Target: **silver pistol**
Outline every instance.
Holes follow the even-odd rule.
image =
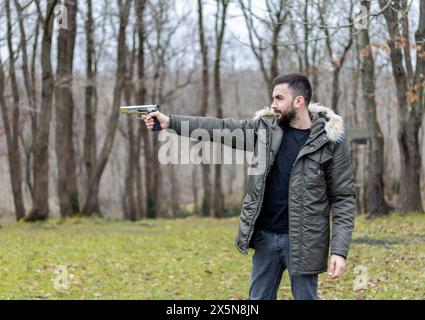
[[[140,120],[141,119],[143,115],[147,115],[158,110],[159,106],[160,105],[139,105],[135,106],[124,106],[120,107],[120,111],[121,113],[130,114],[136,114]],[[154,123],[152,131],[157,131],[161,130],[160,124],[158,120],[154,117]]]

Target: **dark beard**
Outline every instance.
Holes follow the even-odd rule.
[[[296,117],[296,113],[294,108],[292,107],[290,111],[285,114],[281,114],[281,117],[277,119],[277,122],[280,127],[284,128],[288,128],[292,120],[293,121]]]

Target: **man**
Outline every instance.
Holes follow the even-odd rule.
[[[244,254],[248,254],[248,248],[254,248],[253,263],[250,291],[250,299],[276,299],[279,286],[283,272],[288,269],[294,299],[317,299],[318,274],[328,271],[328,279],[336,279],[343,273],[354,226],[355,195],[351,159],[342,119],[331,110],[325,107],[310,103],[312,92],[311,86],[307,78],[301,74],[292,73],[279,76],[273,82],[272,106],[259,111],[254,119],[249,121],[200,117],[188,117],[172,115],[167,116],[157,111],[144,118],[148,128],[152,130],[154,117],[160,122],[162,129],[171,128],[181,135],[183,122],[189,123],[189,133],[198,128],[206,129],[212,137],[213,129],[246,130],[250,129],[257,133],[263,130],[267,133],[265,137],[266,152],[261,157],[267,169],[261,174],[251,176],[248,193],[244,199],[241,212],[239,231],[236,241],[236,247]],[[329,249],[331,254],[329,268],[327,268]],[[262,141],[257,134],[256,145]],[[332,221],[332,235],[330,236],[330,221]]]

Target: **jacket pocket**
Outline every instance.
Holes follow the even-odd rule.
[[[327,266],[327,261],[329,249],[330,237],[330,227],[329,220],[321,214],[316,216],[304,217],[303,232],[303,268],[307,271],[316,271],[325,269]]]
[[[305,156],[304,169],[304,173],[307,187],[325,187],[325,181],[324,172],[326,164],[330,159],[331,161],[332,156],[331,151],[324,147],[316,151]]]

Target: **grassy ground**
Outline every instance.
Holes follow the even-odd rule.
[[[134,223],[75,218],[66,221],[54,220],[39,224],[6,223],[0,229],[0,299],[246,299],[248,292],[252,250],[248,256],[241,255],[233,245],[238,223],[237,218],[218,220],[191,217],[186,219],[145,221]],[[344,277],[336,281],[329,281],[324,273],[319,278],[319,298],[324,299],[425,299],[425,214],[413,214],[407,215],[395,214],[369,221],[361,217],[357,218],[353,242]],[[291,299],[289,280],[285,272],[278,298]],[[58,269],[66,266],[68,283],[59,281]],[[354,290],[352,282],[357,279],[366,279],[362,289]],[[365,278],[358,278],[357,270],[363,270]]]

